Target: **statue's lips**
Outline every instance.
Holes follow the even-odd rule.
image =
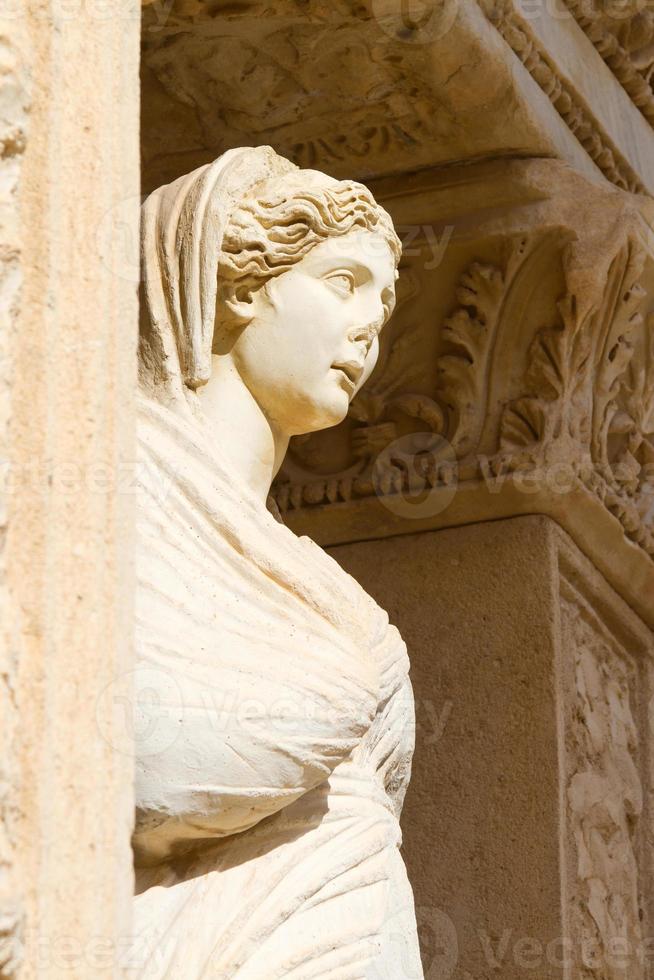
[[[338,371],[346,381],[346,387],[352,391],[356,389],[358,383],[363,373],[364,365],[358,361],[351,361],[339,362],[332,365],[332,369]]]

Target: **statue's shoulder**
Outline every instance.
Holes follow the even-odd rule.
[[[388,614],[351,574],[347,572],[331,555],[309,537],[304,535],[297,538],[306,551],[307,556],[337,581],[340,589],[349,595],[352,605],[356,608],[359,626],[367,628],[372,646],[384,645],[397,647],[404,651],[406,647],[396,627],[389,622]]]

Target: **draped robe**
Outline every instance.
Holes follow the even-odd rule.
[[[147,737],[137,742],[136,931],[128,975],[158,979],[233,978],[237,980],[401,980],[421,977],[412,895],[400,853],[399,815],[410,774],[414,735],[414,712],[405,646],[388,617],[354,580],[307,537],[298,538],[271,515],[246,487],[236,484],[221,461],[217,441],[200,418],[142,396],[139,409],[137,646],[138,670],[147,681],[148,703],[141,706]]]

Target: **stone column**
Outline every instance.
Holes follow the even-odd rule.
[[[0,763],[0,977],[118,977],[121,938],[128,939],[131,886],[132,771],[126,745],[122,699],[127,694],[131,658],[132,430],[138,275],[125,265],[124,245],[138,240],[138,6],[121,3],[65,5],[33,0],[4,6],[0,50],[3,74],[2,117],[2,322],[0,439],[2,446],[0,713],[2,756]]]

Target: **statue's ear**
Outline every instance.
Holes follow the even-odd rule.
[[[251,288],[244,283],[233,283],[228,281],[219,286],[216,305],[216,315],[213,338],[212,351],[215,355],[228,353],[239,336],[256,315],[260,290]]]

